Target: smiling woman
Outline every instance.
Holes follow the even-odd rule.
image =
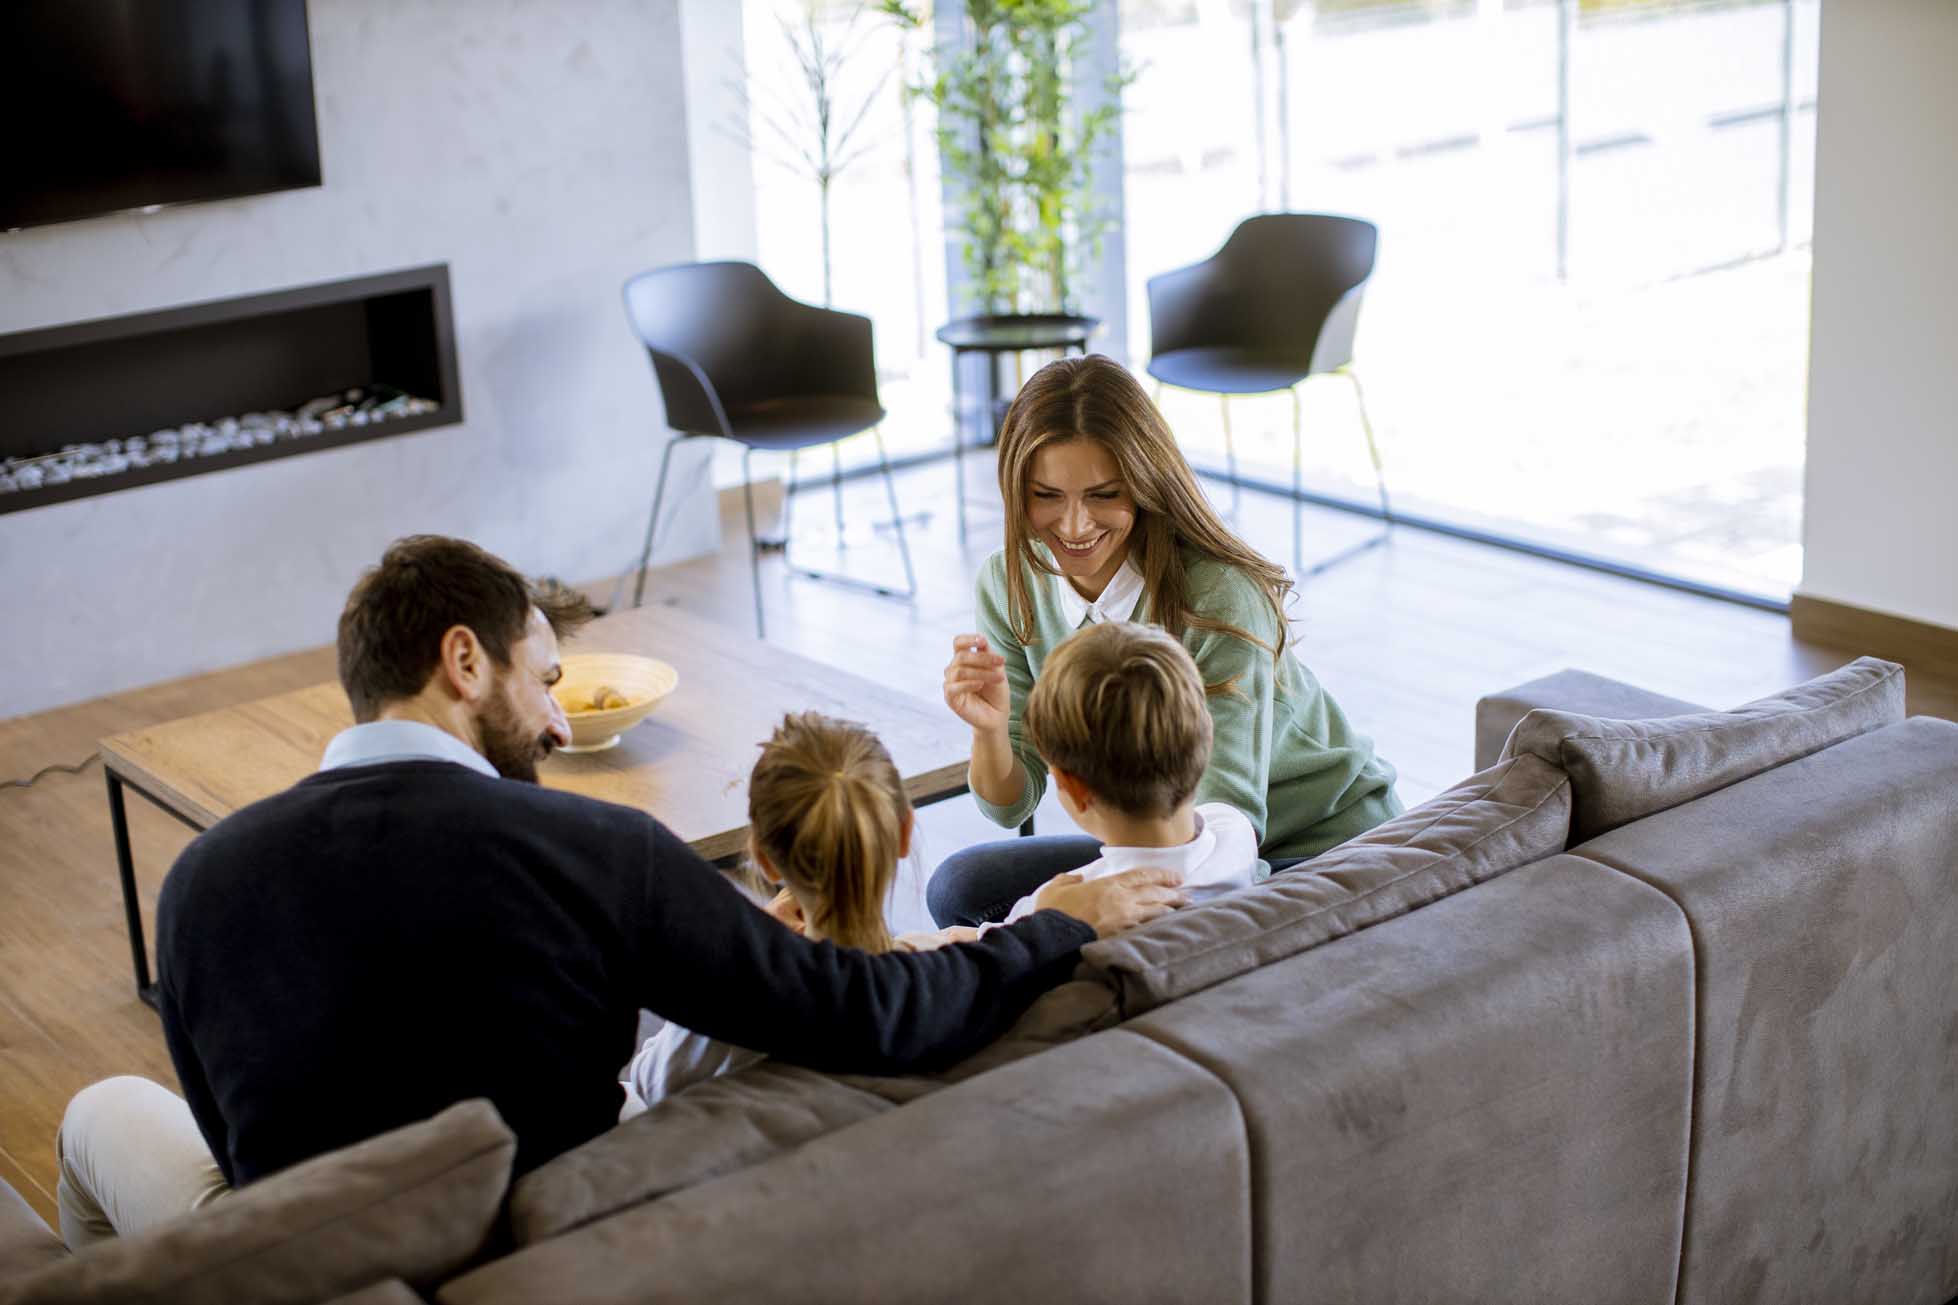
[[[1045,792],[1046,766],[1020,727],[1023,706],[1046,658],[1074,631],[1091,622],[1136,620],[1159,626],[1186,645],[1204,678],[1216,744],[1194,801],[1226,803],[1244,812],[1259,833],[1260,856],[1281,866],[1323,851],[1398,813],[1393,772],[1290,650],[1284,605],[1292,587],[1288,574],[1235,536],[1212,509],[1159,413],[1129,372],[1103,356],[1053,362],[1028,380],[1007,415],[997,453],[1007,541],[982,567],[977,594],[977,632],[958,636],[944,680],[945,701],[974,731],[969,783],[982,811],[1001,826],[1017,826],[1029,817]],[[980,924],[997,917],[1047,878],[1086,865],[1100,853],[1093,839],[1065,836],[1010,840],[958,852],[934,873],[927,893],[939,924]]]

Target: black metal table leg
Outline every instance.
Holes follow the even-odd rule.
[[[121,889],[132,956],[136,989],[140,999],[153,1008],[158,1006],[156,989],[151,977],[143,932],[142,915],[134,875],[122,780],[114,771],[104,768]]]
[[[954,347],[951,354],[952,382],[952,423],[959,538],[963,541],[966,535],[966,518],[965,485],[962,460],[964,421],[960,382],[960,363],[963,353]]]

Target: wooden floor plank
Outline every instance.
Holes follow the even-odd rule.
[[[1296,607],[1301,654],[1400,773],[1402,797],[1415,803],[1460,778],[1471,765],[1475,698],[1566,666],[1580,666],[1708,705],[1731,706],[1849,661],[1855,651],[1797,644],[1785,618],[1403,527],[1389,542],[1302,586]],[[0,1174],[53,1222],[54,1132],[71,1093],[107,1074],[139,1073],[175,1086],[155,1016],[134,997],[100,765],[77,776],[52,774],[29,790],[0,789]],[[921,591],[912,605],[786,575],[779,555],[764,559],[763,588],[772,642],[906,692],[936,701],[952,635],[971,629],[974,575],[1001,538],[997,510],[973,509],[967,539],[956,537],[949,467],[928,466],[899,474],[906,509],[928,508],[931,518],[908,534]],[[50,761],[80,761],[107,735],[332,679],[332,650],[314,649],[0,722],[0,778],[22,777]],[[737,497],[730,499],[721,554],[658,570],[649,578],[649,600],[751,630],[753,605]],[[867,479],[846,484],[850,546],[835,548],[823,493],[799,513],[798,562],[899,579],[893,537],[862,524],[883,512],[881,483]],[[191,836],[181,824],[132,796],[127,809],[146,921],[167,867]],[[961,800],[921,813],[922,840],[934,858],[999,832]],[[1268,557],[1290,557],[1292,515],[1286,502],[1246,491],[1238,526]],[[1311,507],[1302,512],[1305,552],[1316,558],[1373,532],[1375,522]],[[1958,685],[1912,675],[1910,709],[1958,718]],[[1066,828],[1051,795],[1040,816],[1043,833]],[[972,492],[991,483],[990,469],[972,461]],[[610,580],[589,587],[602,600]]]

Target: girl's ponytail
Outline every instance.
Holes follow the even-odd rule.
[[[788,715],[765,744],[752,773],[749,790],[749,814],[753,842],[804,903],[810,936],[869,951],[888,951],[893,945],[884,917],[884,904],[895,876],[911,808],[895,766],[880,741],[863,726],[810,712]]]

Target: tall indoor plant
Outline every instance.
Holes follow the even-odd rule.
[[[969,297],[976,309],[991,314],[1073,311],[1081,264],[1106,226],[1092,193],[1094,151],[1116,120],[1127,74],[1110,78],[1099,102],[1084,110],[1074,104],[1088,70],[1085,57],[1095,0],[962,0],[971,39],[955,50],[936,49],[929,78],[911,89],[935,104],[942,163],[958,194],[957,226],[962,235]],[[884,11],[908,28],[929,28],[931,18],[924,0],[882,0]]]

